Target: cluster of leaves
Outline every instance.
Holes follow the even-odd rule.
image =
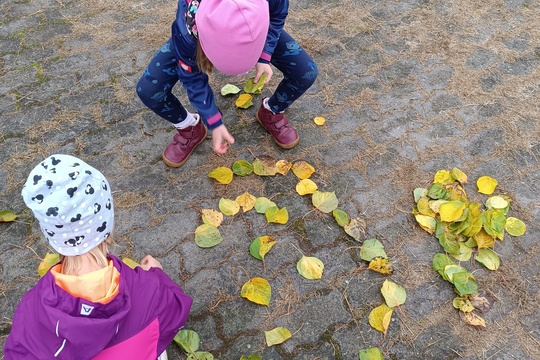
[[[376,239],[373,238],[365,240],[360,248],[360,258],[364,260],[369,262],[368,269],[387,275],[391,275],[393,271],[392,266],[388,259],[386,252],[385,252],[383,244]]]
[[[197,332],[191,330],[185,329],[181,329],[176,335],[173,340],[182,350],[186,352],[187,356],[187,360],[214,360],[214,356],[210,353],[205,351],[198,351],[200,344],[200,338]]]
[[[266,74],[263,74],[260,78],[257,83],[254,83],[254,78],[249,78],[245,85],[243,89],[244,93],[239,95],[235,102],[235,105],[237,108],[246,109],[253,105],[253,94],[257,95],[262,93],[262,91],[266,78]],[[221,90],[221,94],[224,96],[233,95],[239,94],[242,90],[235,85],[230,84],[226,84]]]
[[[434,234],[445,252],[436,254],[433,259],[433,268],[447,281],[453,284],[458,295],[453,302],[454,306],[462,312],[462,317],[468,324],[485,327],[485,321],[472,311],[476,309],[482,311],[489,309],[492,299],[478,293],[478,286],[474,275],[465,267],[455,263],[453,258],[460,262],[469,261],[474,256],[474,260],[490,270],[498,270],[501,260],[494,250],[496,240],[503,241],[505,232],[513,236],[519,236],[525,234],[526,226],[522,221],[513,217],[507,217],[510,207],[511,199],[505,195],[497,195],[489,196],[483,204],[469,200],[464,188],[467,183],[467,175],[459,169],[455,168],[451,170],[440,170],[435,173],[433,182],[429,188],[416,188],[413,193],[416,205],[412,211],[418,224],[430,234]],[[498,185],[496,180],[488,176],[482,176],[477,181],[478,192],[487,195],[492,195]]]

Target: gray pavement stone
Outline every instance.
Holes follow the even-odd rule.
[[[10,92],[15,91],[19,87],[25,85],[29,85],[35,83],[39,81],[38,73],[39,71],[37,67],[33,66],[25,69],[11,71],[4,75],[0,76],[0,95]]]

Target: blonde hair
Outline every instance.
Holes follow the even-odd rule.
[[[214,67],[212,63],[208,58],[204,52],[200,43],[200,41],[197,41],[196,58],[197,67],[198,67],[200,71],[208,75],[212,74],[213,67]]]
[[[85,254],[89,257],[91,262],[95,263],[99,268],[104,268],[108,266],[108,261],[107,257],[108,251],[108,244],[110,237],[104,241],[94,248],[89,251]],[[81,255],[75,256],[61,256],[62,269],[62,273],[68,275],[77,275],[80,269],[82,264]]]

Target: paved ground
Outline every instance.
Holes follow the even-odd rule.
[[[356,359],[360,349],[379,345],[387,359],[540,359],[540,259],[538,241],[540,154],[538,116],[540,112],[540,13],[538,0],[438,1],[293,1],[287,27],[314,57],[321,71],[315,86],[287,112],[302,137],[298,148],[286,152],[275,147],[254,120],[255,107],[236,112],[232,98],[216,97],[237,142],[223,158],[211,153],[209,140],[198,148],[184,168],[168,169],[159,158],[172,133],[168,125],[145,109],[135,96],[134,87],[147,62],[166,38],[175,9],[174,1],[131,2],[52,0],[2,0],[0,4],[0,178],[0,207],[20,214],[18,221],[0,225],[0,347],[9,333],[11,316],[21,296],[36,283],[39,260],[47,251],[20,197],[20,189],[30,169],[43,158],[57,151],[78,156],[105,172],[115,192],[117,255],[139,259],[148,252],[162,261],[166,270],[195,300],[187,327],[200,333],[202,348],[220,359],[236,359],[256,352],[265,359]],[[429,184],[436,170],[458,167],[469,175],[468,194],[475,193],[474,181],[484,174],[499,180],[498,191],[513,198],[511,215],[524,220],[529,228],[523,237],[508,237],[494,248],[502,259],[501,268],[494,273],[468,262],[480,285],[497,299],[491,311],[483,314],[488,328],[481,331],[465,324],[451,305],[453,288],[431,269],[431,257],[441,249],[436,239],[417,227],[410,212],[413,205],[412,189]],[[208,171],[243,158],[251,162],[260,154],[290,161],[305,160],[317,169],[312,178],[323,191],[335,191],[342,209],[365,222],[365,237],[375,237],[383,243],[396,271],[389,277],[366,270],[355,243],[328,215],[313,211],[309,199],[295,194],[295,175],[237,178],[227,187],[207,178]],[[290,212],[288,225],[267,225],[263,216],[253,211],[227,218],[220,228],[224,241],[213,249],[198,249],[193,240],[203,207],[217,209],[220,197],[234,198],[247,190],[255,196],[268,196]],[[386,338],[368,325],[368,312],[383,302],[380,286],[388,278],[407,289],[407,302],[394,314]],[[262,276],[271,283],[273,294],[269,308],[255,305],[240,297],[240,288],[249,277]],[[295,270],[300,251],[323,260],[326,270],[321,281],[305,281]],[[266,257],[265,268],[248,254],[248,245],[256,236],[275,234],[279,242]],[[278,326],[288,327],[295,335],[281,346],[265,347],[263,332]],[[226,82],[242,86],[247,78],[226,78],[218,74],[212,79],[217,92]],[[170,359],[186,358],[174,345],[169,347]],[[323,116],[328,120],[322,128],[312,124],[313,116]],[[264,89],[267,95],[280,78]],[[185,101],[180,85],[177,94]]]

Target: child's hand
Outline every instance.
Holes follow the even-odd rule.
[[[229,133],[225,125],[220,125],[220,126],[212,130],[212,134],[213,148],[218,154],[224,154],[228,148],[228,144],[233,144],[235,141],[233,137]]]
[[[273,71],[270,65],[270,64],[261,63],[257,63],[256,66],[256,73],[253,82],[256,84],[259,80],[262,75],[265,74],[267,75],[265,80],[265,84],[269,82],[273,74]]]
[[[160,263],[160,262],[150,255],[146,255],[141,261],[141,268],[146,271],[153,267],[157,267],[158,268],[163,269],[161,264]]]

